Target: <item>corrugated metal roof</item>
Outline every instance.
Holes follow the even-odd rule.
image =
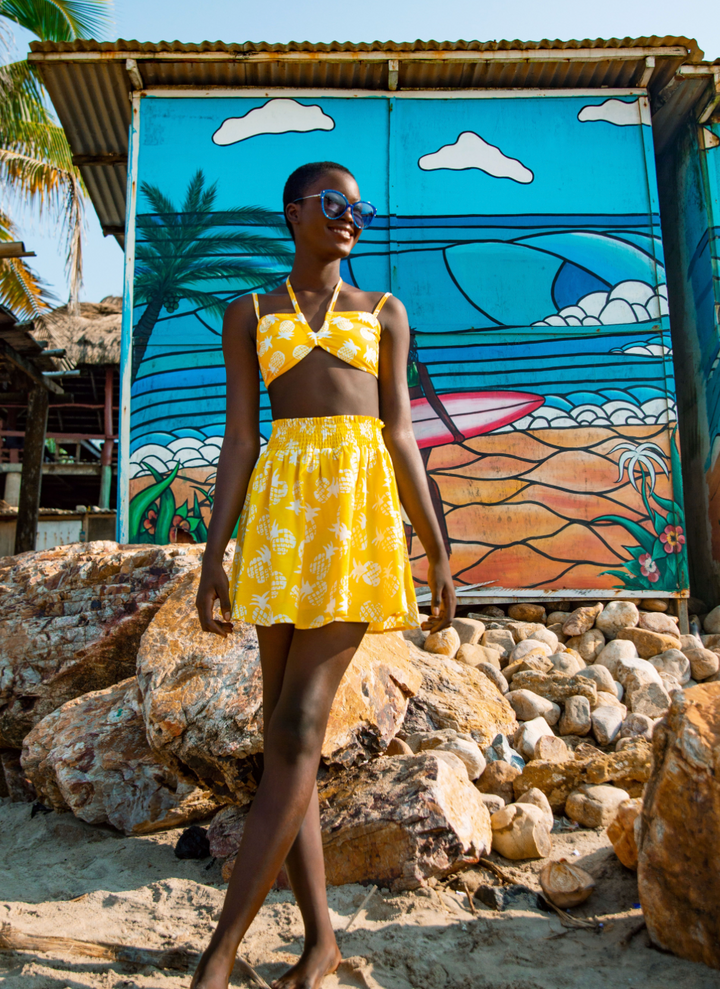
[[[31,42],[30,60],[38,67],[80,167],[103,228],[121,241],[124,227],[127,169],[122,157],[127,155],[132,91],[136,88],[126,67],[126,59],[135,59],[144,89],[279,88],[358,90],[568,89],[633,88],[648,83],[651,95],[657,97],[672,81],[681,64],[702,64],[703,53],[692,38],[651,36],[645,38],[521,41],[497,41],[328,43],[294,42],[288,44],[203,42],[199,43],[118,41]],[[666,112],[666,116],[676,127],[678,114]]]

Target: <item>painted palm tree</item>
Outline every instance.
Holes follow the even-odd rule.
[[[63,130],[49,112],[44,88],[27,61],[8,61],[12,40],[6,29],[0,35],[5,64],[0,65],[0,177],[20,201],[35,205],[59,225],[66,255],[71,303],[76,303],[82,278],[83,186],[79,171],[72,163],[70,149]],[[0,30],[10,21],[23,27],[42,40],[67,41],[103,34],[110,25],[112,0],[0,0]],[[32,317],[47,309],[51,299],[46,286],[21,259],[0,260],[0,300],[21,317]],[[7,210],[0,212],[0,241],[11,241],[17,238],[17,225]]]
[[[203,171],[199,169],[191,179],[179,211],[157,186],[142,183],[141,190],[152,209],[152,213],[138,214],[136,260],[134,283],[135,304],[146,306],[133,330],[133,380],[144,357],[152,331],[163,308],[172,314],[184,299],[198,309],[222,315],[230,300],[250,290],[265,289],[278,283],[292,263],[292,253],[279,237],[284,225],[272,211],[256,206],[238,207],[220,212],[213,211],[217,194],[216,183],[206,187]],[[257,226],[265,229],[263,233],[227,232],[227,226]],[[231,282],[229,290],[218,292],[217,281]]]

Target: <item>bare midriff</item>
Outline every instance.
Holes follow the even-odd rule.
[[[379,416],[379,399],[377,378],[366,371],[353,367],[318,347],[296,365],[270,384],[268,389],[273,419],[352,415]]]

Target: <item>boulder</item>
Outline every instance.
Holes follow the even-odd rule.
[[[668,602],[663,599],[643,599],[641,602],[641,608],[646,611],[655,612],[667,612],[668,608]]]
[[[601,704],[592,711],[592,731],[600,746],[606,746],[612,743],[619,734],[623,721],[624,713],[620,706]]]
[[[514,800],[513,781],[521,772],[520,768],[502,760],[497,760],[493,762],[488,762],[485,770],[475,784],[480,793],[495,795],[502,798],[504,803],[510,803]]]
[[[634,714],[643,714],[653,719],[664,716],[670,705],[670,695],[663,684],[645,683],[633,691],[629,704]]]
[[[440,631],[430,633],[425,640],[424,645],[424,649],[428,652],[449,657],[450,658],[454,657],[458,650],[461,644],[460,636],[453,626],[448,626]]]
[[[543,643],[550,647],[551,654],[557,650],[559,645],[559,640],[557,635],[550,629],[541,625],[542,626],[535,626],[534,630],[529,637],[538,642]]]
[[[510,655],[510,661],[514,662],[538,651],[547,657],[552,654],[552,650],[549,645],[534,638],[529,638],[518,642]]]
[[[532,671],[516,673],[511,684],[512,690],[526,689],[558,704],[563,704],[571,696],[582,696],[587,697],[593,707],[597,702],[597,689],[594,683],[586,679],[580,674],[570,677],[556,673],[551,674]]]
[[[627,738],[644,737],[649,739],[652,734],[654,726],[654,720],[646,715],[638,713],[631,713],[626,717],[621,728],[620,733],[620,738]]]
[[[200,566],[203,547],[188,545],[157,546],[153,545],[120,546],[112,541],[71,544],[0,560],[0,621],[3,631],[0,641],[0,747],[21,748],[23,738],[37,722],[72,698],[112,685],[134,675],[140,637],[184,573]]]
[[[546,611],[543,605],[528,603],[517,603],[512,605],[508,609],[508,616],[512,619],[524,622],[540,623],[544,623],[546,619]]]
[[[583,606],[576,609],[567,617],[563,624],[563,632],[566,636],[571,637],[579,636],[588,631],[596,624],[596,619],[603,609],[603,603],[597,603],[592,606]]]
[[[461,645],[467,644],[474,645],[479,643],[485,631],[485,626],[483,622],[475,619],[460,617],[455,617],[452,622],[452,626],[458,634]]]
[[[585,735],[589,733],[592,726],[590,701],[586,697],[576,696],[569,697],[565,703],[563,713],[559,722],[559,730],[561,735]]]
[[[539,808],[543,811],[545,821],[548,831],[551,832],[554,825],[554,816],[548,800],[545,794],[537,788],[533,788],[524,792],[521,798],[516,801],[516,803],[533,805]]]
[[[598,695],[597,706],[611,706],[619,709],[622,713],[623,720],[627,714],[627,708],[618,698],[615,692],[598,691]]]
[[[617,679],[616,671],[619,662],[639,657],[634,643],[626,640],[616,639],[607,644],[599,653],[597,657],[594,665],[601,665],[608,668],[613,679]]]
[[[551,854],[552,844],[544,810],[532,804],[515,803],[507,806],[491,816],[492,837],[492,850],[507,858],[513,860],[544,858]]]
[[[636,836],[636,831],[639,831],[640,817],[643,801],[639,798],[635,798],[624,801],[618,806],[616,816],[607,827],[607,833],[617,857],[626,868],[636,871],[638,866],[638,852]]]
[[[528,721],[540,717],[544,718],[548,725],[555,725],[560,717],[561,711],[558,705],[528,690],[512,690],[505,696],[520,721]]]
[[[536,672],[549,672],[553,669],[553,665],[548,656],[538,649],[534,649],[522,658],[514,660],[504,667],[503,674],[510,684],[515,675],[521,672],[532,670]]]
[[[486,808],[491,816],[505,806],[506,802],[502,797],[495,794],[480,792],[480,797]]]
[[[501,693],[505,695],[508,693],[509,687],[507,680],[502,672],[489,663],[481,662],[474,668],[489,679]]]
[[[608,668],[603,665],[592,665],[585,668],[582,674],[585,678],[591,680],[596,684],[597,690],[615,694],[614,680]]]
[[[703,627],[705,632],[709,634],[720,634],[720,605],[712,609],[705,617],[703,621]]]
[[[552,669],[556,672],[563,673],[570,676],[586,668],[584,661],[573,652],[566,651],[562,653],[557,653],[550,656],[549,659],[552,664]]]
[[[675,636],[652,631],[642,628],[632,628],[628,627],[618,630],[616,638],[633,642],[640,657],[647,659],[671,648],[676,648],[680,644],[679,635]]]
[[[690,664],[692,678],[697,681],[702,681],[717,673],[720,668],[720,656],[716,653],[708,649],[702,648],[686,649],[685,648],[684,653]]]
[[[501,663],[505,661],[503,665],[506,665],[510,655],[515,646],[515,640],[511,632],[506,629],[499,628],[495,629],[489,629],[482,635],[482,645],[496,650],[500,653],[501,659]]]
[[[436,751],[448,751],[457,755],[466,767],[469,779],[473,781],[479,778],[486,768],[486,759],[476,742],[460,738],[446,740],[434,749]]]
[[[621,631],[637,626],[639,619],[639,612],[636,605],[629,601],[610,601],[598,616],[595,623],[597,628],[601,631],[607,640],[612,640],[618,637]]]
[[[537,635],[539,638],[546,630],[546,626],[540,623],[526,622],[508,620],[505,627],[510,631],[513,636],[516,643],[522,641],[527,638],[533,638]]]
[[[543,735],[538,740],[535,747],[534,757],[540,760],[558,763],[565,762],[571,758],[570,752],[564,740],[556,736]]]
[[[676,648],[672,648],[652,657],[649,661],[660,673],[667,673],[675,677],[681,685],[687,683],[691,676],[691,670],[690,661],[680,649]]]
[[[630,799],[629,794],[619,787],[604,785],[583,785],[569,794],[565,808],[565,816],[587,828],[607,827],[616,817],[619,806],[625,801]]]
[[[658,633],[670,635],[679,640],[680,636],[677,620],[666,614],[658,612],[647,612],[641,611],[639,619],[638,628],[645,629]]]
[[[554,735],[550,727],[544,717],[538,717],[525,722],[520,729],[518,740],[516,744],[521,755],[527,760],[532,760],[534,757],[536,744],[540,737],[544,735]]]
[[[404,735],[450,727],[461,733],[468,733],[484,748],[500,733],[507,734],[515,730],[517,723],[513,710],[493,683],[483,674],[471,667],[453,660],[435,657],[408,644],[412,672],[420,677],[420,682],[409,701],[402,729]],[[365,642],[374,636],[365,636]]]
[[[25,772],[34,785],[41,802],[57,811],[72,811],[75,816],[91,824],[109,824],[126,834],[143,834],[177,827],[212,814],[222,803],[205,789],[184,782],[171,770],[161,764],[147,743],[137,680],[133,677],[106,689],[92,692],[69,701],[37,723],[25,739],[22,760]]]
[[[455,657],[458,662],[462,662],[470,666],[476,667],[483,663],[491,665],[499,671],[501,668],[500,655],[499,651],[492,648],[470,643],[462,643]]]
[[[643,784],[650,778],[651,764],[651,746],[647,741],[638,738],[620,752],[604,753],[587,745],[585,753],[576,752],[576,757],[563,764],[535,760],[528,763],[523,770],[513,781],[513,789],[517,800],[528,790],[536,787],[544,792],[555,812],[561,812],[570,793],[585,784],[594,785],[614,782],[626,790],[637,788],[633,784]]]
[[[720,684],[703,684],[675,694],[667,718],[656,727],[653,736],[653,770],[644,799],[639,841],[638,882],[643,914],[652,941],[660,947],[686,959],[720,970],[720,856],[716,853],[720,843]]]
[[[236,621],[233,633],[225,638],[200,631],[194,605],[198,574],[184,576],[144,634],[138,652],[138,674],[148,741],[161,760],[184,778],[212,790],[218,796],[242,804],[250,799],[257,782],[257,755],[263,749],[262,684],[255,628]],[[349,765],[382,753],[402,725],[410,696],[419,688],[422,678],[410,662],[408,650],[420,651],[398,634],[366,635],[342,680],[332,707],[322,751],[323,760],[328,764]]]
[[[602,632],[598,629],[593,628],[580,635],[571,637],[566,640],[565,644],[567,648],[571,648],[577,651],[584,661],[588,664],[594,663],[599,653],[606,646],[606,641]]]

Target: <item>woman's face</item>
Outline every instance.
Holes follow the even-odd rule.
[[[349,209],[338,219],[329,219],[323,214],[320,196],[289,204],[287,208],[287,215],[295,235],[296,249],[306,249],[319,256],[334,259],[348,257],[360,237],[361,229],[355,226]],[[352,204],[360,199],[359,188],[354,179],[345,172],[334,170],[325,173],[306,188],[304,196],[313,196],[320,193],[325,189],[333,189],[343,193]]]

